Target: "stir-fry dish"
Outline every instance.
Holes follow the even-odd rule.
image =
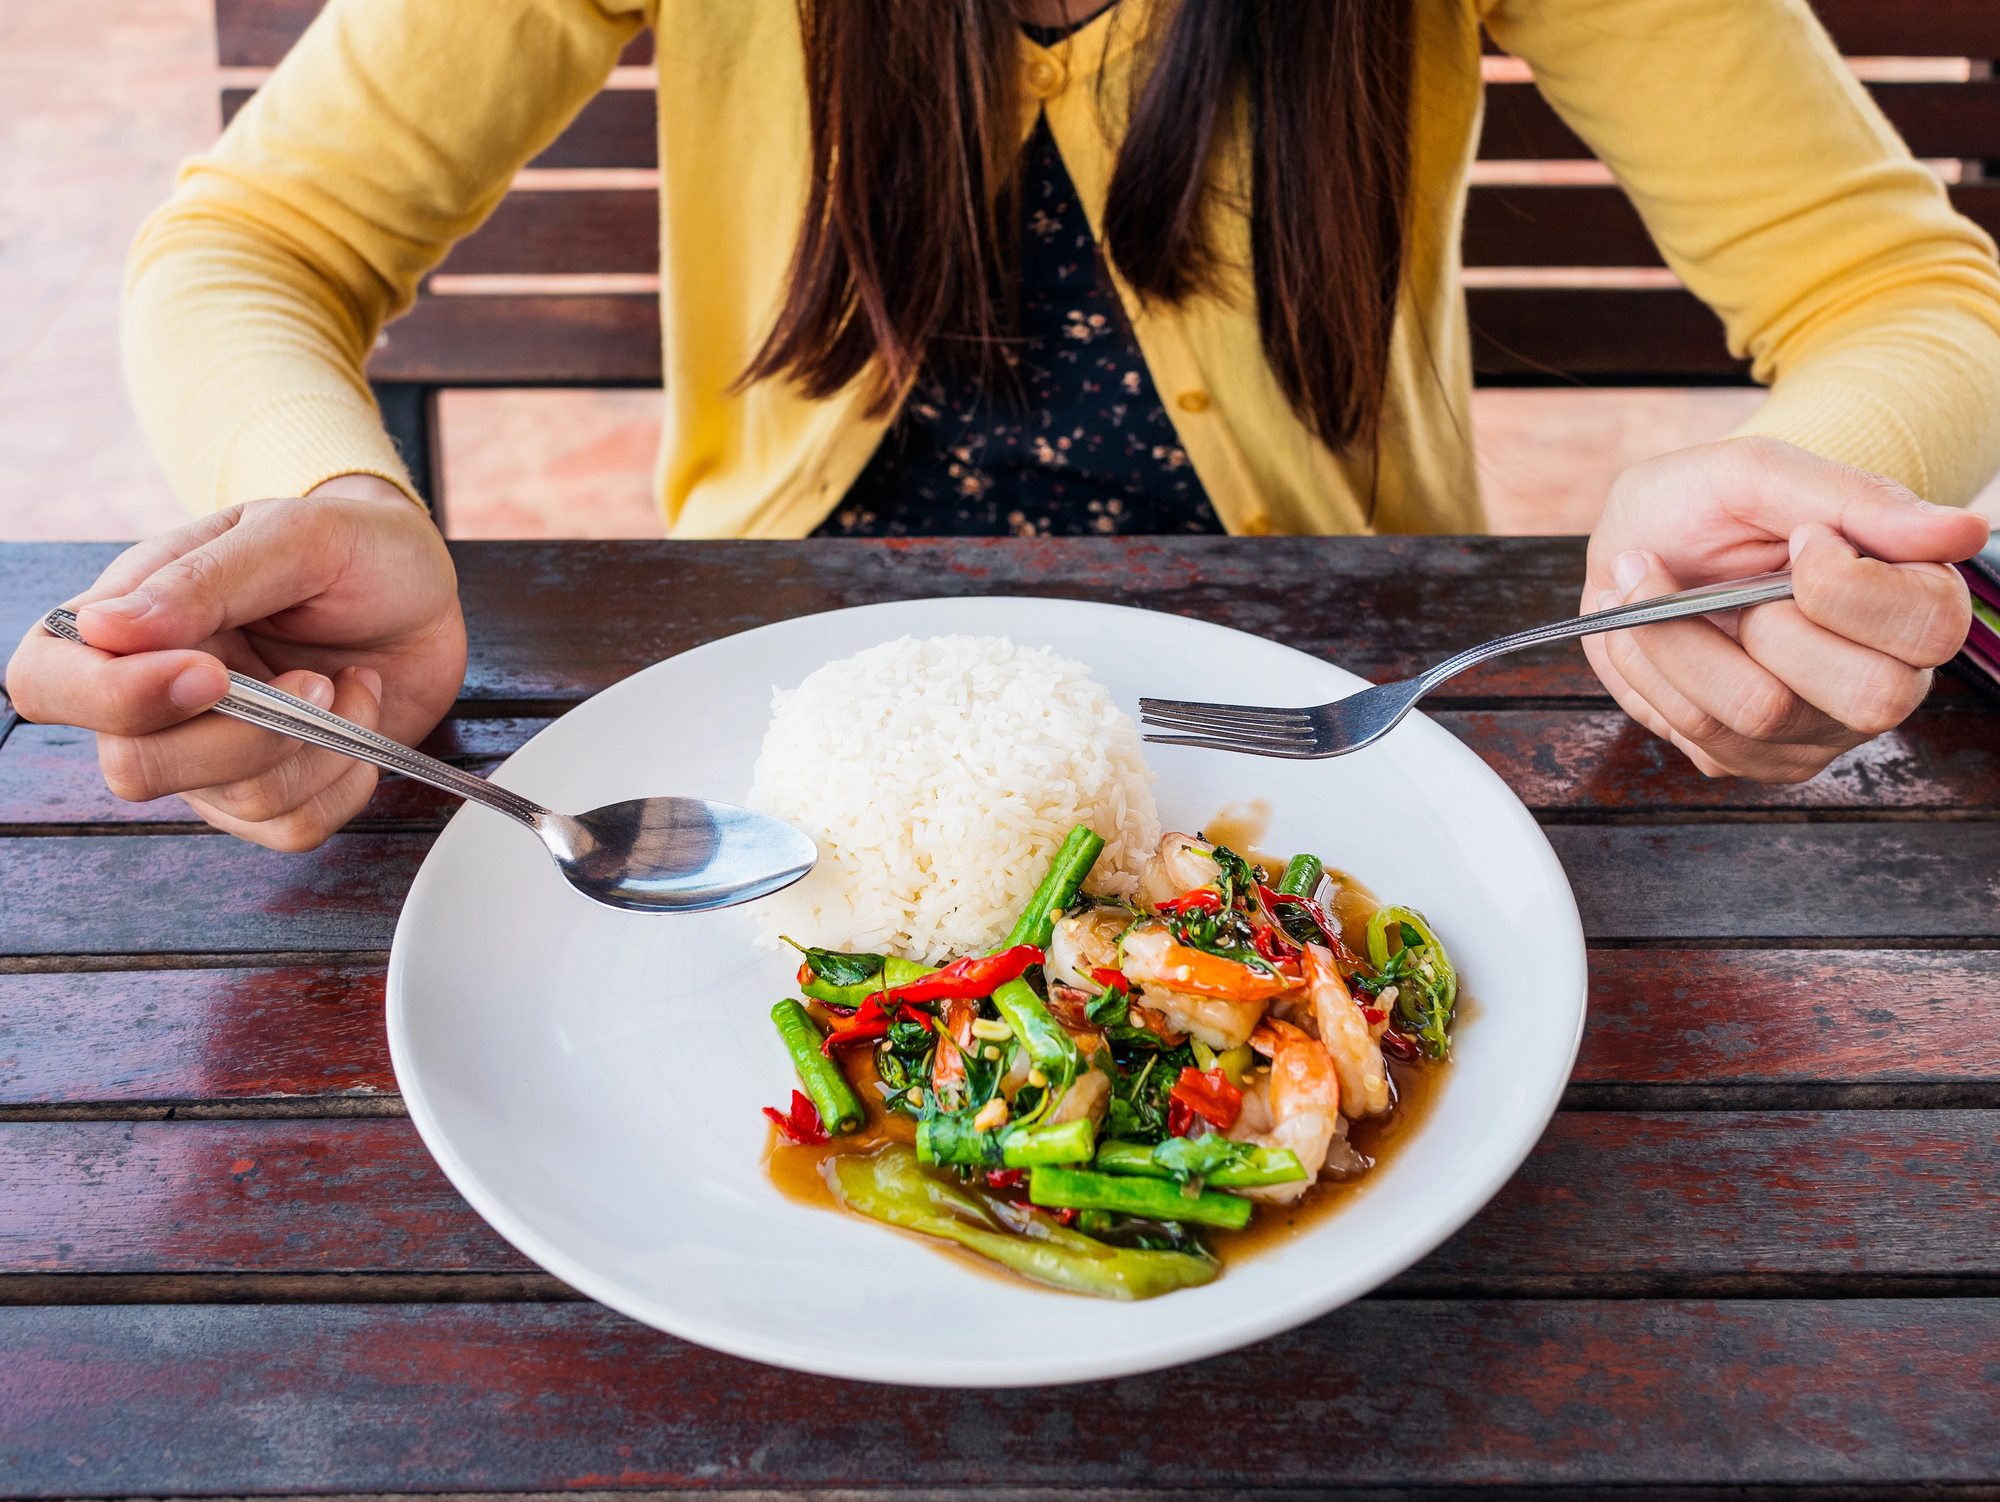
[[[1078,896],[1104,841],[1084,825],[1071,830],[1035,896],[998,949],[933,967],[892,956],[802,948],[801,999],[780,1000],[771,1014],[800,1077],[789,1110],[765,1109],[781,1136],[772,1160],[801,1155],[848,1211],[957,1244],[1038,1283],[1082,1294],[1137,1300],[1212,1281],[1221,1270],[1213,1239],[1245,1230],[1262,1205],[1293,1207],[1320,1182],[1353,1180],[1373,1164],[1350,1140],[1350,1127],[1396,1110],[1396,1081],[1384,1057],[1434,1067],[1449,1058],[1458,979],[1446,951],[1420,913],[1395,906],[1336,916],[1342,885],[1313,855],[1296,856],[1276,875],[1222,845],[1168,832],[1129,902]]]

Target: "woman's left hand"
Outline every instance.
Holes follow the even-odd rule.
[[[1898,725],[1926,697],[1932,673],[1962,646],[1971,620],[1968,589],[1950,563],[1968,558],[1986,543],[1988,524],[1975,513],[1927,504],[1893,481],[1836,463],[1775,439],[1744,437],[1680,451],[1637,465],[1620,476],[1590,542],[1582,612],[1791,566],[1796,598],[1754,608],[1723,624],[1704,617],[1585,638],[1585,654],[1624,710],[1683,750],[1704,773],[1785,783],[1808,780],[1844,752]]]

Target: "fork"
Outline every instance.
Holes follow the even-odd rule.
[[[1179,734],[1146,734],[1145,741],[1292,759],[1322,759],[1354,752],[1384,737],[1436,686],[1475,665],[1527,647],[1694,616],[1742,609],[1792,597],[1792,576],[1789,570],[1706,586],[1560,621],[1499,638],[1459,653],[1416,677],[1366,688],[1346,698],[1318,706],[1284,708],[1146,698],[1140,700],[1144,726]]]

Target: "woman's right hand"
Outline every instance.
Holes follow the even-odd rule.
[[[452,561],[431,519],[392,485],[371,476],[341,476],[296,499],[273,499],[232,507],[130,548],[85,592],[69,601],[88,647],[31,628],[8,666],[6,690],[25,719],[95,729],[102,773],[115,796],[140,802],[176,792],[216,828],[275,850],[303,851],[317,846],[361,810],[377,782],[372,766],[206,710],[226,694],[230,669],[272,684],[408,745],[419,741],[448,710],[462,684],[467,646]]]

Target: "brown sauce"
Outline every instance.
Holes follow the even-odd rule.
[[[1384,1056],[1397,1104],[1386,1117],[1349,1123],[1349,1142],[1373,1163],[1368,1172],[1348,1181],[1318,1183],[1292,1205],[1260,1204],[1250,1224],[1241,1232],[1208,1231],[1205,1238],[1227,1270],[1293,1239],[1354,1202],[1421,1129],[1433,1109],[1450,1066],[1426,1061],[1405,1062]],[[872,1048],[851,1048],[841,1055],[842,1067],[868,1113],[861,1130],[819,1146],[792,1144],[770,1129],[764,1167],[772,1183],[789,1201],[816,1209],[840,1210],[824,1174],[825,1161],[838,1155],[871,1153],[887,1143],[914,1144],[917,1123],[885,1108]],[[1227,806],[1200,831],[1210,843],[1223,844],[1276,877],[1290,859],[1262,848],[1271,812],[1268,803],[1258,800]],[[1350,949],[1365,955],[1367,920],[1382,904],[1368,889],[1339,869],[1326,868],[1340,888],[1332,912]],[[1010,1272],[961,1248],[925,1236],[924,1241],[975,1271],[1017,1282]],[[822,1027],[836,1021],[814,1003],[807,1008]],[[1469,999],[1460,996],[1460,1019],[1465,1017]]]

